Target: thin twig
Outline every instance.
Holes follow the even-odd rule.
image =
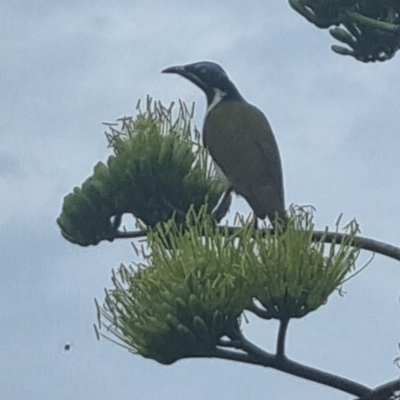
[[[226,340],[220,339],[217,345],[217,346],[229,348],[233,348],[240,349],[241,347],[241,341],[233,340]]]
[[[269,311],[262,309],[253,302],[246,307],[246,311],[247,310],[251,312],[260,318],[268,320],[272,319],[273,317]]]
[[[131,239],[143,237],[146,237],[148,233],[146,230],[142,230],[140,231],[117,231],[115,235],[115,239],[126,239],[130,238]]]

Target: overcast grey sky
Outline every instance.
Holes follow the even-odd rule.
[[[96,316],[93,298],[103,299],[103,288],[110,286],[110,269],[135,259],[128,240],[84,249],[63,240],[56,224],[64,196],[91,174],[94,164],[109,157],[102,122],[133,114],[136,102],[148,94],[167,103],[180,99],[197,104],[195,121],[200,128],[205,108],[205,96],[186,80],[160,74],[161,69],[172,65],[209,59],[222,64],[245,98],[266,112],[277,138],[283,161],[287,203],[315,205],[317,227],[331,226],[342,211],[344,222],[356,216],[364,235],[400,246],[400,212],[399,55],[390,62],[366,65],[330,52],[329,47],[333,42],[328,33],[312,26],[290,9],[286,1],[147,1],[20,1],[3,1],[0,5],[0,207],[0,316],[0,397],[20,400],[155,399],[319,399],[332,400],[350,398],[346,394],[274,371],[216,360],[186,360],[167,367],[132,354],[106,341],[97,342],[92,326]],[[325,307],[290,326],[287,348],[289,356],[298,361],[373,386],[398,377],[400,372],[393,364],[400,339],[400,264],[378,255],[368,269],[345,285],[346,297],[333,294]],[[273,349],[276,324],[251,321],[244,331],[257,343]],[[249,212],[247,206],[241,199],[235,199],[233,211]],[[72,351],[65,355],[62,345],[72,342]]]

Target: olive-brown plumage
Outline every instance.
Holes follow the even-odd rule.
[[[203,136],[204,144],[217,164],[231,183],[234,191],[245,198],[258,218],[264,219],[267,215],[271,222],[274,222],[276,215],[283,220],[285,211],[281,162],[277,145],[270,126],[263,113],[255,107],[247,103],[244,106],[240,103],[233,101],[226,101],[215,106],[208,114],[203,127]],[[237,118],[230,118],[233,114]]]
[[[209,62],[202,62],[183,66],[166,68],[163,72],[176,73],[190,80],[205,92],[207,99],[208,106],[203,128],[203,135],[204,145],[209,151],[214,161],[228,180],[227,189],[224,200],[232,189],[246,199],[257,217],[263,219],[267,216],[273,224],[278,217],[283,226],[286,221],[282,169],[278,147],[271,128],[264,114],[256,107],[246,102],[224,71],[219,65]]]

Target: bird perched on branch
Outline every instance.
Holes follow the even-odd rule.
[[[282,169],[278,147],[269,123],[264,114],[256,107],[246,102],[226,73],[218,64],[211,62],[200,62],[181,66],[175,66],[164,69],[162,73],[175,73],[187,79],[204,91],[208,104],[203,126],[203,137],[204,145],[209,151],[215,163],[223,173],[226,186],[226,191],[218,204],[223,207],[224,202],[230,202],[230,193],[233,191],[244,197],[251,207],[257,217],[263,219],[267,216],[275,226],[276,220],[284,225],[286,221]],[[218,213],[218,206],[213,213]]]

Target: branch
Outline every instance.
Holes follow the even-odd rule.
[[[353,237],[353,246],[365,250],[374,252],[396,260],[400,262],[400,248],[380,241],[360,236]],[[348,239],[350,235],[335,232],[319,231],[314,231],[312,239],[314,241],[319,241],[323,236],[326,243],[330,243],[334,242],[338,244],[341,244],[343,240]],[[147,231],[117,231],[115,235],[115,239],[121,239],[145,237],[147,235]],[[229,227],[230,233],[235,233],[238,228],[236,227]]]
[[[140,231],[116,231],[114,239],[124,239],[131,238],[131,239],[135,238],[146,237],[148,232],[146,231],[148,230],[142,230]]]
[[[367,387],[342,377],[315,369],[291,360],[284,356],[273,355],[267,352],[250,342],[241,334],[241,350],[246,352],[245,353],[217,348],[213,349],[207,356],[250,364],[272,368],[302,378],[331,387],[356,396],[363,400],[368,398],[364,396],[372,395],[373,391]]]
[[[359,236],[355,236],[353,239],[353,246],[357,247],[361,249],[374,252],[400,261],[400,248],[383,242],[368,238]],[[338,244],[341,244],[343,240],[349,237],[348,235],[334,232],[314,231],[313,236],[313,241],[318,241],[325,236],[325,242],[330,243],[334,242]]]
[[[375,389],[369,394],[365,396],[361,397],[355,400],[388,400],[395,392],[400,390],[400,379],[396,380],[392,381],[380,386]]]

